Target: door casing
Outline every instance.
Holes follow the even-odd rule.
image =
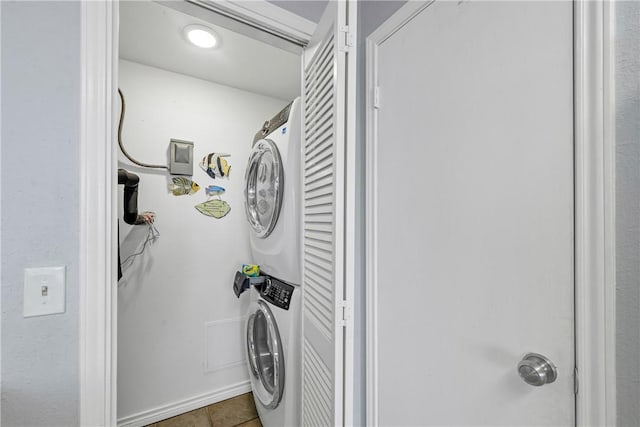
[[[613,13],[613,2],[574,0],[574,116],[575,152],[574,168],[575,204],[575,347],[578,392],[576,396],[576,425],[616,426],[615,341],[615,146],[613,47],[614,36]],[[366,39],[366,146],[371,147],[376,137],[376,106],[378,102],[375,79],[378,46],[434,1],[408,2]],[[376,352],[377,320],[376,309],[377,303],[375,286],[368,286],[366,297],[367,350],[366,371],[366,407],[367,425],[377,426],[377,359]],[[374,162],[371,150],[367,150],[366,167],[366,212],[374,212],[375,177],[372,173]],[[368,283],[374,274],[375,259],[371,239],[366,239],[366,273]],[[366,215],[366,235],[373,235],[374,225],[372,216]]]
[[[117,182],[114,177],[117,164],[117,151],[114,144],[119,106],[112,101],[117,88],[118,48],[118,0],[81,2],[81,81],[80,178],[81,185],[80,222],[80,248],[79,261],[81,285],[79,302],[80,322],[80,425],[103,426],[117,425],[117,292],[115,268],[117,259],[116,208]],[[241,22],[248,22],[255,27],[260,26],[267,32],[304,44],[309,42],[315,25],[306,19],[290,13],[279,13],[280,8],[265,1],[247,3],[234,0],[225,0],[214,5],[206,1],[196,1],[216,10],[223,9],[226,16]],[[352,357],[351,340],[345,347],[345,370],[350,372],[352,365],[349,361]],[[347,400],[352,396],[352,381],[347,374],[344,385]],[[345,406],[345,416],[351,417],[350,405]],[[352,156],[347,156],[347,162],[356,162]],[[350,263],[347,275],[354,275]],[[292,51],[297,52],[297,46],[291,45]],[[353,331],[350,318],[348,330]],[[353,221],[347,221],[351,230]]]
[[[576,211],[576,359],[580,383],[577,399],[577,424],[614,426],[616,417],[615,390],[615,198],[613,32],[613,2],[577,0],[575,4],[575,63]],[[116,291],[113,268],[116,257],[115,227],[116,207],[113,172],[117,158],[113,144],[115,108],[111,95],[117,86],[117,2],[81,2],[81,66],[82,84],[80,144],[81,187],[80,296],[80,425],[116,425]],[[367,39],[367,79],[369,83],[375,45],[423,7],[425,3],[409,2]],[[367,405],[368,425],[373,421],[372,412],[375,385],[368,351],[367,368]],[[371,136],[373,92],[367,83],[366,105],[367,141]],[[372,313],[368,309],[366,325],[375,325]],[[369,345],[372,331],[369,326],[366,333]],[[347,196],[352,197],[356,192],[352,187]],[[346,215],[354,215],[350,208]]]

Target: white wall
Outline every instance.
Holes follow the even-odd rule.
[[[617,1],[615,5],[616,40],[615,45],[616,75],[616,223],[617,233],[616,237],[617,313],[617,388],[618,426],[640,426],[640,332],[640,1]]]
[[[2,406],[1,425],[6,426],[72,426],[78,424],[79,397],[78,280],[79,207],[80,51],[80,2],[1,2],[2,60],[1,78],[2,90],[1,178],[2,206],[1,216],[2,272]],[[28,266],[67,265],[66,310],[65,314],[28,318],[23,318],[23,269]]]
[[[248,234],[243,203],[243,176],[253,137],[262,124],[289,102],[271,98],[126,61],[121,61],[119,81],[126,98],[127,111],[123,135],[126,150],[136,159],[144,162],[165,164],[170,137],[194,141],[194,179],[202,188],[192,196],[174,196],[167,191],[168,173],[134,167],[122,160],[119,165],[140,176],[138,211],[154,211],[157,215],[156,224],[161,236],[124,274],[119,286],[118,359],[118,419],[160,408],[166,409],[198,396],[217,401],[239,392],[237,388],[224,394],[228,387],[242,383],[248,379],[245,364],[206,373],[206,367],[244,358],[242,343],[243,322],[231,323],[214,333],[230,334],[234,341],[213,338],[207,346],[205,339],[205,323],[243,317],[247,307],[244,295],[239,302],[232,290],[233,273],[249,260]],[[231,212],[221,220],[201,215],[193,206],[206,200],[204,188],[210,184],[220,185],[228,191],[222,196],[231,206]],[[224,152],[232,154],[229,160],[232,167],[229,179],[213,180],[196,164],[209,152]],[[127,225],[120,221],[123,260],[132,250],[131,243],[141,243],[147,227]]]

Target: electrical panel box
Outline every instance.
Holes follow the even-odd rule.
[[[170,165],[169,172],[173,175],[193,175],[193,142],[175,139],[171,139],[169,148],[170,158]]]

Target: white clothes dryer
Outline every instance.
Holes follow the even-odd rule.
[[[261,130],[256,134],[245,174],[245,209],[250,228],[250,240],[252,255],[252,262],[260,266],[261,270],[282,280],[299,285],[302,279],[300,246],[301,238],[301,223],[300,219],[301,203],[301,130],[300,99],[298,97],[272,118],[265,122]]]
[[[299,287],[285,283],[275,278],[267,278],[264,285],[252,286],[250,290],[250,305],[248,311],[246,331],[247,354],[252,389],[259,417],[264,427],[296,427],[300,425],[300,324],[300,306],[302,302]]]

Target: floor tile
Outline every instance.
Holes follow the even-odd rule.
[[[262,425],[258,417],[254,419],[249,421],[241,424],[236,427],[262,427]]]
[[[213,427],[233,427],[251,420],[257,418],[257,414],[252,394],[248,393],[208,406],[207,408],[211,421]]]
[[[211,425],[206,408],[201,408],[163,421],[156,423],[157,427],[211,427]]]

